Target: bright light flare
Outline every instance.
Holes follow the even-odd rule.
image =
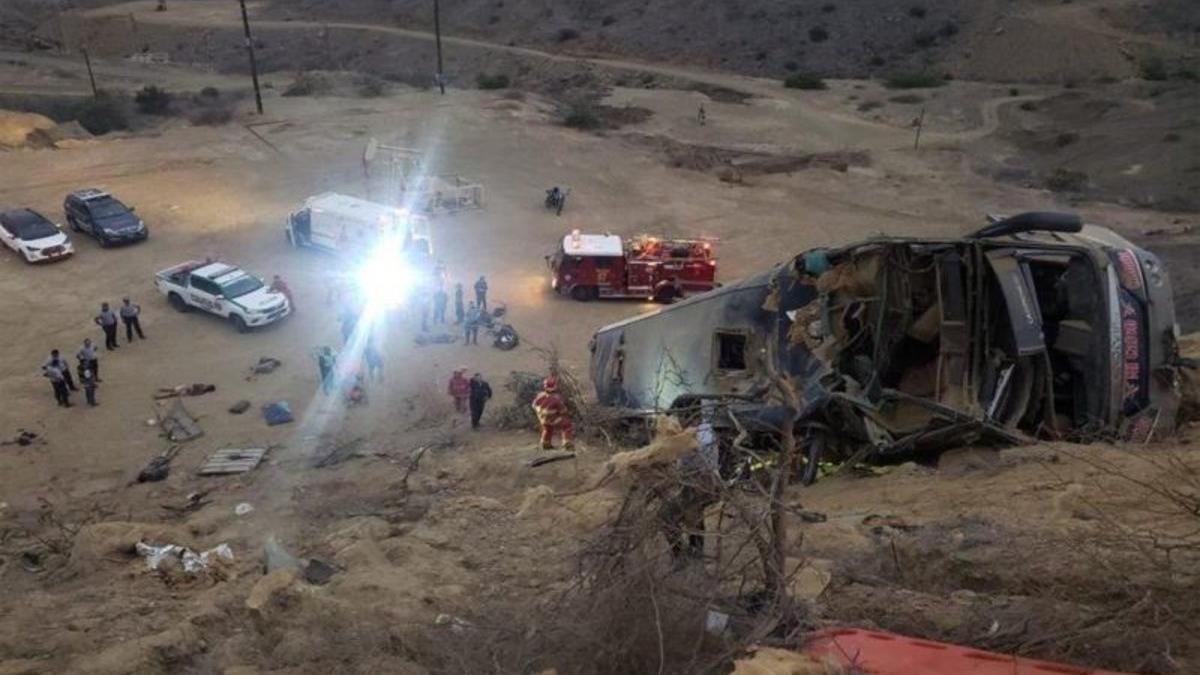
[[[384,310],[394,308],[404,303],[415,289],[420,281],[418,273],[404,255],[400,240],[390,238],[379,243],[359,268],[356,277],[360,292],[369,310]]]

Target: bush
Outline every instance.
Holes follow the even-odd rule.
[[[1064,132],[1057,135],[1054,142],[1055,146],[1060,148],[1075,144],[1080,138],[1080,134],[1073,132]]]
[[[1046,180],[1046,187],[1055,192],[1078,192],[1082,190],[1087,186],[1088,180],[1088,176],[1085,172],[1061,168],[1053,170]]]
[[[857,106],[857,110],[861,112],[868,112],[883,107],[883,102],[879,101],[864,101]]]
[[[188,114],[188,119],[193,125],[202,126],[218,126],[226,124],[233,120],[234,114],[233,106],[226,104],[211,104],[196,109]]]
[[[601,25],[605,27],[615,24],[617,20],[615,16],[611,15],[607,15],[601,20]]]
[[[154,85],[145,85],[135,96],[135,102],[140,113],[147,115],[165,116],[169,113],[172,97],[170,93]]]
[[[581,36],[578,30],[571,28],[563,28],[558,31],[557,36],[557,41],[561,43],[577,39]]]
[[[77,121],[90,133],[94,135],[101,135],[120,130],[125,130],[129,128],[129,119],[126,101],[108,92],[101,91],[97,98],[82,103],[77,112]]]
[[[386,90],[386,84],[381,78],[371,75],[365,75],[358,81],[358,92],[361,97],[368,98],[373,98],[382,96]]]
[[[1165,81],[1169,78],[1167,67],[1163,59],[1156,57],[1152,57],[1141,63],[1141,74],[1143,79],[1150,81]]]
[[[569,105],[563,115],[562,123],[566,126],[574,129],[587,130],[596,129],[602,127],[602,121],[593,104],[586,101],[578,101]]]
[[[1019,89],[1014,87],[1015,88],[1010,88],[1008,91],[1008,96],[1013,97],[1019,96],[1020,95],[1020,91]]]
[[[873,67],[880,67],[886,64],[886,60],[882,56],[878,55],[874,55],[868,60],[868,64]]]
[[[492,75],[485,73],[479,73],[476,78],[476,83],[479,89],[486,90],[490,90],[507,89],[510,85],[510,80],[508,76],[504,74],[498,74]]]
[[[1028,112],[1033,112],[1038,110],[1038,106],[1036,102],[1032,101],[1023,101],[1018,107],[1022,110]]]
[[[795,61],[788,61],[784,63],[784,69],[790,72],[796,72],[799,68],[799,63]]]
[[[926,71],[921,72],[897,73],[890,76],[883,82],[888,89],[909,89],[930,88],[943,86],[946,81],[944,76]]]
[[[1162,138],[1163,142],[1172,143],[1178,142],[1182,140],[1182,136],[1178,133],[1173,132],[1169,132]]]
[[[821,8],[821,13],[832,13],[836,11],[836,5],[832,3],[825,3]]]
[[[203,99],[219,99],[221,94],[218,88],[210,86],[208,86],[201,89],[198,96]]]
[[[809,30],[808,35],[811,42],[818,43],[823,42],[829,39],[830,36],[828,30],[823,27],[818,26]]]
[[[283,91],[282,96],[289,97],[318,95],[329,91],[331,86],[328,80],[320,74],[305,71],[297,74],[292,83]]]
[[[909,8],[908,13],[909,16],[914,18],[923,19],[927,15],[927,11],[925,7],[918,5],[914,5]]]
[[[783,82],[785,88],[808,90],[823,90],[827,89],[826,83],[820,78],[812,75],[800,73],[795,73],[787,77]]]
[[[925,99],[921,96],[914,94],[902,94],[889,98],[891,102],[902,104],[915,104],[924,102]]]

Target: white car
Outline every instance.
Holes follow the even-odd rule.
[[[0,240],[7,246],[22,255],[28,263],[44,262],[61,259],[72,255],[74,251],[68,236],[57,225],[38,213],[30,209],[17,209],[0,213]]]
[[[193,308],[198,308],[226,319],[240,332],[279,321],[291,313],[289,301],[283,293],[271,289],[260,279],[233,265],[223,262],[208,262],[189,261],[158,272],[156,276],[156,286],[174,308],[181,312],[186,312]]]

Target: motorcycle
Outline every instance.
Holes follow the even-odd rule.
[[[557,215],[561,215],[568,195],[571,189],[561,190],[556,186],[546,191],[546,196],[544,202],[545,208],[549,210],[555,210]]]
[[[500,320],[507,312],[506,306],[502,304],[488,313],[480,313],[479,326],[492,340],[493,346],[503,351],[509,351],[516,348],[519,343],[519,337],[513,326]]]

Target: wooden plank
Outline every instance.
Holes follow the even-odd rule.
[[[220,449],[211,454],[197,472],[201,475],[214,475],[244,473],[254,469],[261,462],[267,451],[266,449],[256,448],[249,449]]]

